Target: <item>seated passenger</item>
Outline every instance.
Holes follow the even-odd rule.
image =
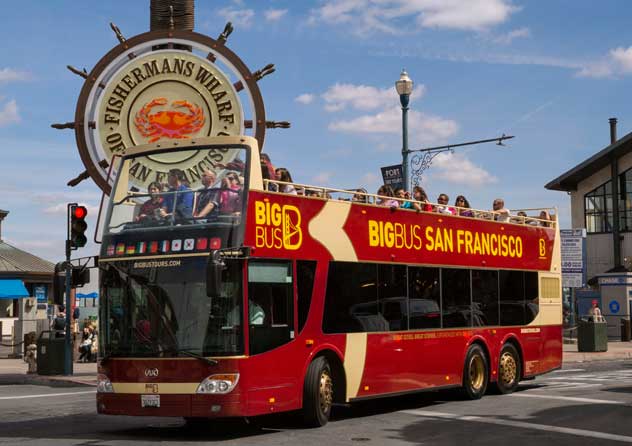
[[[215,173],[208,169],[203,172],[201,179],[203,187],[197,191],[195,208],[193,214],[194,218],[203,218],[209,216],[214,211],[218,209],[219,203],[219,190],[215,187],[216,177]]]
[[[189,187],[189,183],[184,173],[181,169],[171,169],[168,175],[169,193],[164,198],[161,213],[161,217],[171,217],[177,220],[187,219],[192,217],[193,211],[194,194]]]
[[[242,189],[239,177],[236,172],[230,172],[223,178],[221,188],[219,192],[219,209],[221,213],[235,213],[241,211],[241,189]]]
[[[498,198],[493,201],[493,210],[494,220],[501,222],[508,222],[511,217],[509,210],[505,208],[504,199]]]
[[[435,208],[435,212],[441,213],[449,215],[456,215],[456,209],[448,205],[449,200],[449,196],[446,194],[440,194],[437,199],[438,204]]]
[[[396,187],[394,194],[395,198],[397,198],[403,200],[410,200],[410,193],[406,191],[403,187],[398,187],[397,189]],[[401,201],[397,200],[398,204],[400,208],[407,209],[413,209],[413,203],[410,201]]]
[[[544,210],[542,210],[539,215],[540,223],[539,221],[540,226],[547,227],[551,227],[552,225],[552,219],[548,211]]]
[[[473,217],[474,215],[471,209],[470,210],[470,205],[468,201],[463,195],[459,195],[458,197],[457,195],[455,202],[455,206],[457,207],[457,211],[458,215],[468,217]]]
[[[367,195],[366,197],[367,191],[363,188],[358,188],[360,189],[356,189],[356,193],[353,196],[351,200],[352,202],[361,203],[366,203],[367,201]]]
[[[419,211],[433,212],[433,207],[428,201],[428,197],[424,189],[420,186],[413,186],[413,199],[415,200],[413,203],[413,208]]]
[[[391,186],[385,184],[378,189],[377,194],[379,196],[376,204],[382,206],[395,207],[399,207],[399,202],[393,199],[394,194],[393,190]]]
[[[276,172],[274,166],[273,166],[269,157],[266,153],[261,153],[260,156],[262,171],[263,179],[276,180]],[[274,192],[278,192],[278,185],[275,183],[268,183],[268,187],[267,190]],[[263,173],[264,168],[268,173]]]
[[[293,183],[293,181],[290,172],[285,168],[277,168],[275,173],[276,175],[276,180],[279,181],[289,183]],[[279,184],[279,192],[288,194],[297,195],[297,192],[295,188],[292,184]]]
[[[135,219],[137,222],[150,221],[160,218],[160,211],[163,206],[163,199],[160,195],[163,189],[162,185],[158,182],[151,182],[148,187],[148,191],[150,198],[142,204],[138,215]]]

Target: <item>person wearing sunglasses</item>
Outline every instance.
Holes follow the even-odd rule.
[[[470,210],[470,205],[467,199],[462,195],[456,197],[454,206],[456,207],[458,215],[466,217],[473,217],[474,215],[471,209]]]
[[[236,213],[241,211],[241,182],[237,172],[230,172],[222,179],[219,203],[219,208],[221,213]]]
[[[504,222],[508,222],[511,216],[509,210],[505,208],[505,204],[503,199],[498,198],[493,201],[493,213],[495,221]]]
[[[437,201],[438,205],[434,207],[436,212],[449,215],[456,215],[456,209],[448,205],[449,201],[449,196],[443,193],[438,196]]]

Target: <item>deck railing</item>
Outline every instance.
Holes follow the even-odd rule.
[[[385,206],[380,204],[380,200],[392,200],[402,203],[408,202],[415,203],[420,203],[415,200],[392,197],[387,197],[369,193],[362,189],[339,189],[328,187],[303,184],[264,179],[264,187],[266,191],[288,195],[280,190],[287,186],[293,187],[298,195],[310,197],[314,199],[348,201],[358,204],[377,206]],[[557,221],[557,208],[526,208],[524,209],[509,209],[509,223],[524,225],[555,228]],[[435,209],[440,206],[454,208],[457,212],[457,217],[494,220],[504,214],[490,210],[482,210],[471,208],[464,208],[447,204],[441,204],[426,202]],[[543,210],[550,216],[550,220],[540,218],[540,214]],[[472,212],[471,216],[459,215],[465,211]],[[413,209],[401,209],[416,212],[424,212]],[[527,215],[517,215],[522,212]],[[527,213],[536,213],[537,215],[531,215]],[[270,185],[274,185],[272,189],[277,191],[271,190]]]

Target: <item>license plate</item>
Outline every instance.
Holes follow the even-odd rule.
[[[141,407],[160,407],[160,395],[141,395]]]

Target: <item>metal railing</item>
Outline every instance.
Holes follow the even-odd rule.
[[[410,199],[383,196],[369,193],[362,189],[341,189],[264,179],[264,190],[285,195],[295,195],[280,191],[285,186],[290,186],[295,190],[297,195],[305,196],[317,199],[328,200],[348,201],[358,204],[377,206],[384,206],[381,202],[387,200],[397,201],[400,205],[407,202],[421,204],[430,204],[434,210],[440,207],[447,207],[455,209],[457,217],[494,220],[502,216],[506,218],[502,213],[494,211],[460,207],[446,204],[440,204],[427,201],[423,203]],[[525,208],[523,209],[510,209],[509,221],[503,222],[523,225],[555,228],[557,224],[557,213],[556,208]],[[526,212],[542,212],[543,210],[550,216],[550,220],[540,218],[540,216],[529,216]],[[403,211],[425,212],[421,210],[404,208]],[[464,211],[472,214],[467,216],[461,215]],[[522,212],[526,215],[517,215]]]

